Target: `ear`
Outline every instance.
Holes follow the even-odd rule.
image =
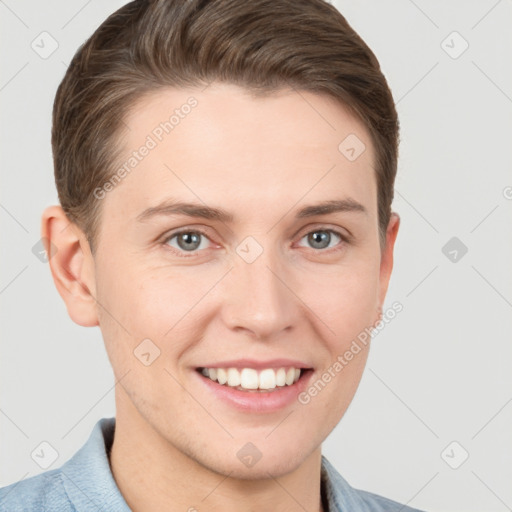
[[[59,293],[65,303],[69,316],[75,323],[86,327],[99,325],[97,311],[94,262],[86,236],[76,225],[70,222],[61,206],[54,205],[46,208],[42,214],[41,229],[41,234],[54,282]]]
[[[391,216],[388,225],[386,235],[386,243],[381,255],[380,272],[379,303],[380,313],[382,313],[382,308],[386,295],[393,266],[393,255],[394,247],[400,223],[400,218],[397,212],[391,212]]]

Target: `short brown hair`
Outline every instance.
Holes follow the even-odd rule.
[[[215,81],[236,84],[257,95],[271,93],[285,87],[329,95],[341,103],[362,121],[370,134],[376,157],[374,162],[378,194],[379,232],[381,247],[385,245],[386,229],[390,218],[397,164],[399,139],[399,123],[392,95],[376,57],[336,8],[323,0],[135,0],[125,5],[108,17],[75,54],[57,91],[53,108],[52,144],[56,185],[60,202],[69,220],[79,226],[87,237],[94,253],[96,245],[101,203],[93,192],[115,173],[119,154],[123,120],[132,105],[145,94],[166,87],[199,87]]]

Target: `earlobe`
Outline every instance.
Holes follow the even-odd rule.
[[[62,207],[55,205],[45,209],[42,215],[41,224],[41,235],[46,247],[47,257],[54,282],[58,291],[65,303],[69,315],[74,322],[86,327],[99,325],[97,311],[94,269],[94,261],[85,235],[77,226],[69,221]]]

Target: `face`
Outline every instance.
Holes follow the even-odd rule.
[[[236,86],[215,83],[203,90],[163,90],[141,99],[129,113],[123,147],[123,162],[134,156],[120,182],[104,188],[98,248],[94,260],[95,286],[99,322],[116,378],[121,380],[116,397],[118,419],[142,422],[170,446],[215,472],[248,479],[289,473],[315,451],[343,416],[357,389],[367,357],[368,344],[341,367],[336,366],[359,334],[378,320],[378,310],[384,298],[391,269],[390,258],[396,230],[388,233],[388,247],[383,254],[379,246],[374,151],[366,128],[330,98],[307,92],[283,91],[264,98],[255,98]],[[331,211],[309,208],[337,201],[340,207]],[[340,143],[351,134],[354,151]],[[197,206],[177,208],[177,203],[193,203]]]

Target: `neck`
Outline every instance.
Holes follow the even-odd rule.
[[[217,510],[225,512],[248,512],[256,510],[272,510],[276,512],[302,512],[306,510],[313,512],[324,512],[321,497],[321,451],[320,447],[309,455],[300,466],[285,475],[273,478],[270,470],[267,478],[253,480],[234,478],[214,471],[178,449],[163,437],[133,409],[128,415],[125,409],[117,407],[114,439],[110,455],[110,463],[114,478],[125,500],[133,512],[153,511],[158,512]]]

